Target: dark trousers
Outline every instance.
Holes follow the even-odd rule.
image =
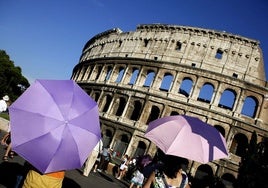
[[[109,162],[109,160],[106,160],[104,159],[108,157],[106,156],[101,155],[100,162],[98,166],[98,169],[105,170],[107,169]]]

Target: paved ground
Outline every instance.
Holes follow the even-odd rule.
[[[63,184],[63,188],[85,188],[89,187],[96,188],[125,188],[129,186],[127,182],[118,180],[111,175],[103,173],[98,173],[100,172],[94,173],[92,171],[88,177],[84,177],[81,173],[81,169],[74,169],[76,170],[67,171],[66,174]],[[8,163],[2,161],[2,155],[3,157],[5,151],[5,147],[1,145],[0,146],[0,155],[1,159],[0,164],[0,188],[13,188],[14,182],[16,182],[16,178],[22,168],[24,163],[24,159],[19,156],[15,156],[14,159],[9,159]],[[1,130],[0,135],[0,139],[2,138],[5,132]]]

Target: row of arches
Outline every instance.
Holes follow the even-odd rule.
[[[239,114],[252,118],[256,118],[262,98],[254,93],[226,84],[220,84],[219,82],[195,76],[172,70],[163,70],[160,68],[154,68],[131,65],[128,66],[124,65],[117,65],[113,67],[112,65],[102,65],[95,64],[91,65],[85,66],[77,70],[75,75],[73,75],[73,79],[80,81],[89,81],[122,84],[139,86],[147,88],[152,88],[163,92],[172,93],[176,93],[187,98],[194,99],[201,102],[217,106],[218,107],[232,111],[235,111]]]
[[[106,114],[110,117],[115,117],[113,118],[119,117],[125,121],[132,121],[132,126],[143,125],[139,127],[134,128],[141,128],[146,131],[147,126],[150,122],[163,116],[176,115],[182,115],[187,113],[179,109],[173,109],[168,112],[167,111],[163,114],[164,109],[154,104],[149,101],[131,96],[128,96],[117,94],[112,95],[111,93],[107,92],[92,91],[88,91],[91,96],[98,102],[100,112]],[[232,128],[229,124],[229,127],[223,126],[217,124],[213,125],[226,139],[226,140],[230,142],[229,147],[230,152],[240,157],[243,156],[248,146],[248,140],[247,136],[243,133],[236,133],[236,135],[231,135],[230,133]],[[139,153],[147,151],[146,143],[139,142],[140,149],[138,146]],[[127,136],[127,134],[121,136],[128,139],[121,140],[121,142],[124,142],[126,147],[132,136],[132,135]],[[107,137],[112,136],[111,132]],[[124,153],[121,149],[119,153]]]

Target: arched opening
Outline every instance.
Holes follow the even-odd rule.
[[[117,109],[115,115],[117,116],[121,116],[123,113],[124,109],[126,105],[126,99],[122,97],[120,97],[119,100],[119,104],[117,105]]]
[[[97,102],[100,96],[100,93],[94,93],[93,97],[92,98]]]
[[[97,67],[97,71],[96,75],[95,80],[99,80],[98,79],[101,73],[102,67],[100,66]]]
[[[127,135],[126,134],[122,134],[120,139],[116,140],[115,143],[114,147],[113,150],[114,148],[114,153],[115,153],[117,157],[121,158],[124,155],[128,145],[129,139]]]
[[[110,144],[112,139],[112,131],[108,129],[106,129],[104,133],[102,138],[103,146],[104,147],[109,147]]]
[[[204,164],[205,165],[201,165],[198,167],[194,177],[195,177],[195,181],[192,183],[197,187],[205,187],[210,185],[214,180],[213,178],[214,178],[213,172],[212,168],[208,165]]]
[[[120,83],[121,82],[123,78],[124,72],[125,71],[123,67],[120,67],[119,69],[119,73],[117,79],[116,78],[116,83]]]
[[[234,187],[235,181],[236,183],[236,179],[232,174],[228,173],[224,173],[226,174],[223,174],[221,178],[224,185],[229,188]]]
[[[105,100],[105,104],[103,108],[102,112],[107,112],[111,103],[112,99],[112,98],[110,95],[106,95],[103,100],[104,102]]]
[[[160,90],[165,91],[169,91],[170,88],[173,80],[173,75],[169,73],[167,73],[165,74],[160,87]]]
[[[221,97],[220,102],[218,105],[219,107],[227,109],[232,110],[236,99],[236,93],[235,91],[230,89],[226,89],[223,93]]]
[[[138,121],[138,120],[140,116],[140,114],[142,110],[142,105],[140,101],[136,100],[135,102],[134,100],[134,109],[131,115],[130,119],[133,120]]]
[[[193,82],[191,78],[185,77],[187,78],[184,78],[179,89],[179,93],[185,96],[185,97],[189,97],[190,93],[192,88]]]
[[[152,121],[158,119],[158,118],[160,114],[160,109],[156,106],[152,106],[151,111],[149,115],[149,117],[147,121],[147,125],[148,124]]]
[[[135,152],[133,156],[134,158],[139,156],[143,156],[146,150],[146,145],[143,141],[139,141],[138,145]]]
[[[139,71],[137,68],[135,68],[132,73],[131,79],[130,80],[129,85],[134,85],[135,84],[138,77]]]
[[[224,138],[225,136],[225,129],[221,126],[217,125],[213,126],[221,133]]]
[[[243,134],[241,133],[239,133],[235,135],[231,145],[230,152],[232,152],[232,153],[241,157],[245,155],[247,147],[248,147],[248,141],[247,137]]]
[[[155,75],[154,71],[150,70],[147,72],[147,75],[143,86],[146,87],[150,87],[152,85]]]
[[[88,67],[84,76],[83,75],[84,80],[89,80],[90,76],[92,72],[92,70],[90,66],[88,66]]]
[[[248,98],[247,96],[244,102],[241,114],[246,115],[246,116],[254,118],[255,117],[258,105],[258,102],[256,98],[252,96],[248,96]]]
[[[110,65],[107,70],[107,75],[106,73],[105,81],[108,81],[110,79],[112,71],[112,67]]]
[[[214,90],[214,86],[213,85],[209,83],[205,83],[202,87],[200,91],[199,96],[197,100],[200,101],[208,103],[210,103],[213,95]]]

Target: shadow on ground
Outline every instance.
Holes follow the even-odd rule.
[[[14,188],[19,177],[25,177],[27,172],[24,166],[14,162],[2,162],[0,165],[0,185],[1,185],[7,188]],[[63,183],[62,188],[80,188],[81,186],[71,178],[65,177],[63,181]],[[19,186],[20,187],[22,187],[23,182],[22,180]]]
[[[80,188],[81,187],[78,183],[71,179],[67,177],[65,177],[63,181],[63,183],[62,188]]]
[[[17,176],[22,174],[23,170],[23,166],[17,163],[11,162],[2,162],[0,165],[0,184],[8,188],[12,188],[16,185],[17,177]]]

